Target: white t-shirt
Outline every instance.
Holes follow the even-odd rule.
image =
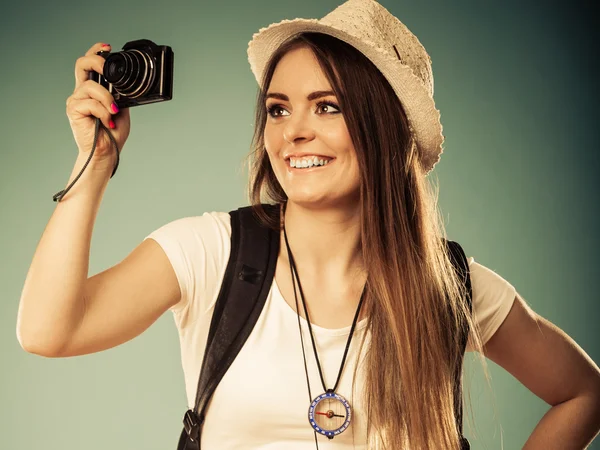
[[[262,312],[248,339],[215,391],[208,409],[202,431],[201,449],[206,450],[306,450],[315,446],[313,430],[308,421],[308,408],[313,398],[324,392],[316,365],[306,321],[301,320],[312,398],[309,397],[296,313],[282,296],[274,280]],[[179,333],[188,407],[194,407],[197,385],[211,319],[230,253],[231,226],[229,213],[211,212],[170,222],[147,236],[160,244],[174,268],[182,294],[181,301],[171,308]],[[320,450],[366,449],[365,407],[361,403],[362,382],[361,369],[365,353],[364,348],[359,363],[356,356],[368,322],[365,318],[357,324],[337,391],[349,401],[353,414],[350,427],[332,440],[317,433]],[[515,288],[496,273],[469,258],[473,297],[473,313],[480,327],[484,344],[493,335],[508,314],[516,294]],[[312,324],[318,354],[327,388],[332,388],[337,376],[350,328],[327,329]],[[352,375],[358,362],[359,366],[354,392],[352,392]],[[370,343],[367,335],[365,345]]]

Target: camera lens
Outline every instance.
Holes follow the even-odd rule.
[[[103,72],[107,81],[113,85],[114,90],[123,96],[133,98],[141,96],[149,90],[154,81],[156,68],[152,56],[145,52],[137,49],[129,50],[110,54],[105,63]]]
[[[105,73],[105,77],[110,83],[114,84],[118,82],[123,76],[127,69],[127,62],[122,54],[117,53],[113,55],[106,60],[104,69]]]

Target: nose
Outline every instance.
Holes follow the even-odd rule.
[[[286,141],[291,144],[295,144],[299,142],[312,140],[314,137],[314,130],[308,118],[301,112],[298,111],[291,114],[287,120],[283,130],[283,136]]]

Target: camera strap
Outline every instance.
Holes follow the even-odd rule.
[[[117,160],[112,174],[110,178],[112,178],[116,172],[119,164],[119,151],[118,146],[114,137],[110,131],[102,124],[99,118],[96,118],[96,123],[93,144],[89,157],[80,172],[66,189],[60,191],[53,196],[53,202],[60,202],[66,193],[68,192],[81,176],[83,172],[88,165],[92,158],[94,154],[97,143],[99,132],[100,126],[107,132],[110,139],[114,145],[116,152],[117,156]]]

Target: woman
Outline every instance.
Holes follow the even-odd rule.
[[[465,322],[470,331],[469,347],[502,366],[553,407],[534,431],[524,448],[584,448],[599,430],[599,368],[564,333],[532,311],[508,282],[470,258],[469,267],[473,293],[471,312],[444,245],[444,233],[426,177],[439,159],[442,149],[441,123],[432,98],[430,58],[414,36],[382,6],[370,0],[349,0],[321,20],[282,21],[258,32],[248,47],[251,67],[262,89],[258,100],[250,194],[255,206],[263,199],[282,207],[281,238],[275,276],[265,307],[251,334],[215,392],[203,426],[201,445],[205,449],[310,448],[314,439],[317,448],[459,449],[461,432],[455,420],[453,370],[463,356],[459,336]],[[108,135],[103,133],[88,168],[57,207],[37,249],[21,298],[18,328],[21,345],[30,352],[61,357],[93,353],[126,342],[142,332],[169,308],[173,312],[180,334],[189,407],[193,405],[208,330],[229,255],[231,228],[229,214],[216,212],[177,220],[153,232],[121,263],[88,279],[87,272],[92,225],[116,160]],[[102,72],[103,60],[94,53],[111,47],[96,44],[76,63],[76,88],[67,102],[67,111],[80,152],[71,180],[79,173],[90,153],[96,116],[110,129],[120,150],[129,135],[129,111],[115,111],[113,97],[100,85],[87,81],[88,71]],[[353,415],[349,426],[330,441],[306,421],[311,400],[330,389],[348,401]],[[321,412],[333,421],[339,416],[336,404]]]

